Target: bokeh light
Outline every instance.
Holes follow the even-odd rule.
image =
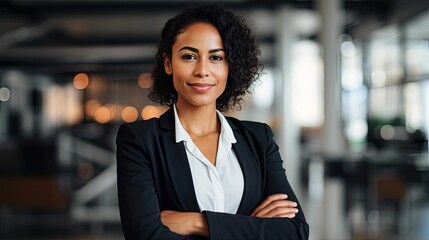
[[[390,140],[394,138],[395,134],[395,128],[393,126],[389,125],[385,125],[381,127],[380,131],[380,135],[383,140]]]
[[[152,75],[151,73],[147,73],[147,72],[139,75],[138,80],[138,84],[140,88],[146,89],[151,88],[153,84]]]
[[[8,88],[4,87],[3,87],[1,88],[0,89],[0,101],[5,102],[9,100],[10,98],[10,90]]]
[[[160,115],[156,106],[150,105],[146,105],[142,110],[141,115],[144,120],[150,119],[152,118],[156,118]]]
[[[164,106],[160,106],[148,105],[142,109],[141,115],[144,120],[150,119],[153,118],[159,118],[168,108]]]
[[[351,41],[346,41],[342,43],[341,44],[341,52],[343,56],[348,57],[352,57],[354,56],[356,52],[356,48],[353,42]]]
[[[366,120],[361,118],[357,118],[359,119],[354,119],[349,122],[346,127],[346,133],[345,131],[347,138],[351,141],[364,141],[368,133],[368,125]]]
[[[95,113],[94,117],[96,121],[102,124],[103,124],[107,123],[113,119],[113,114],[110,108],[106,106],[100,106],[95,112]]]
[[[88,74],[84,73],[79,73],[75,75],[73,79],[73,86],[77,89],[82,90],[88,87],[89,83],[89,78]]]
[[[138,116],[138,112],[136,108],[132,106],[126,106],[122,111],[121,117],[122,115],[122,120],[126,122],[133,122],[137,120]]]

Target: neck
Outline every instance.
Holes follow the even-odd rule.
[[[184,129],[189,133],[193,135],[199,136],[203,136],[209,134],[220,131],[220,123],[218,119],[215,105],[204,106],[198,107],[180,104],[180,102],[177,102],[176,105],[178,115],[181,123]]]

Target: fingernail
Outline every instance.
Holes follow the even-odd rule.
[[[289,197],[288,196],[287,194],[284,194],[284,197],[285,199]]]

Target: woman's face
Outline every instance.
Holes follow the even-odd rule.
[[[185,28],[183,32],[176,36],[176,41],[172,47],[172,52],[171,59],[165,58],[164,63],[165,70],[167,74],[172,75],[174,86],[178,94],[177,106],[186,107],[216,106],[216,99],[222,94],[225,89],[229,70],[223,43],[218,31],[213,25],[206,23],[196,23]]]

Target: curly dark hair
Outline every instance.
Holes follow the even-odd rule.
[[[258,58],[260,51],[255,38],[245,23],[244,19],[219,5],[212,4],[208,5],[194,4],[175,17],[167,21],[162,31],[161,38],[158,44],[158,50],[155,57],[156,61],[152,74],[154,83],[149,95],[151,100],[162,105],[172,106],[177,100],[178,94],[174,87],[172,77],[165,72],[164,65],[164,55],[171,59],[172,55],[172,47],[176,40],[177,35],[181,33],[189,26],[196,23],[209,23],[216,27],[224,44],[224,46],[229,65],[229,71],[226,88],[216,102],[216,107],[219,111],[223,112],[235,106],[239,110],[245,94],[250,92],[251,85],[258,79],[263,66],[259,62]]]

